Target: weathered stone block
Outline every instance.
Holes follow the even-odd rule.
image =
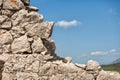
[[[23,52],[30,53],[31,52],[30,45],[30,43],[29,43],[26,35],[22,36],[19,38],[14,39],[14,40],[11,46],[12,52],[13,53],[25,53]]]
[[[19,10],[25,8],[25,7],[21,0],[4,0],[3,5],[3,9],[14,10]]]

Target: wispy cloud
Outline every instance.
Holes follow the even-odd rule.
[[[58,21],[55,25],[60,27],[67,28],[77,26],[83,23],[79,22],[81,21],[74,20],[70,21],[60,20],[62,21]]]
[[[93,56],[97,56],[108,55],[118,54],[118,51],[116,49],[112,49],[108,51],[96,51],[89,53]]]
[[[94,51],[96,52],[91,52],[91,55],[95,56],[106,55],[107,53],[108,52],[100,51]]]

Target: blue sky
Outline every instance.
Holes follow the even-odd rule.
[[[115,59],[120,58],[120,0],[35,0],[37,1],[31,0],[31,5],[34,6],[38,7],[40,9],[39,12],[41,15],[42,13],[44,17],[44,21],[54,21],[55,23],[54,29],[53,31],[52,38],[55,42],[57,47],[56,52],[59,56],[63,56],[64,57],[69,56],[73,58],[73,62],[76,63],[85,63],[88,61],[86,60],[92,59],[97,61],[102,64],[106,64],[110,63],[115,60]]]

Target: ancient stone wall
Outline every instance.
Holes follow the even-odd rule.
[[[62,58],[56,55],[55,52],[55,45],[54,41],[49,37],[51,37],[54,23],[52,22],[45,22],[43,19],[43,15],[42,15],[37,12],[38,8],[30,6],[30,1],[28,0],[0,0],[0,62],[2,62],[1,69],[0,71],[3,70],[2,75],[2,80],[120,80],[120,74],[116,72],[111,72],[102,70],[98,62],[90,60],[86,65],[84,64],[74,64],[71,62],[72,60],[70,57]]]

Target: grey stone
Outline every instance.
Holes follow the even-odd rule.
[[[49,38],[47,39],[42,39],[44,45],[47,49],[47,54],[50,54],[55,56],[55,51],[56,47],[54,41]]]
[[[30,53],[31,52],[30,45],[27,39],[27,36],[25,35],[23,36],[22,36],[19,38],[14,39],[13,44],[12,42],[11,48],[13,53],[24,53],[25,52]]]

